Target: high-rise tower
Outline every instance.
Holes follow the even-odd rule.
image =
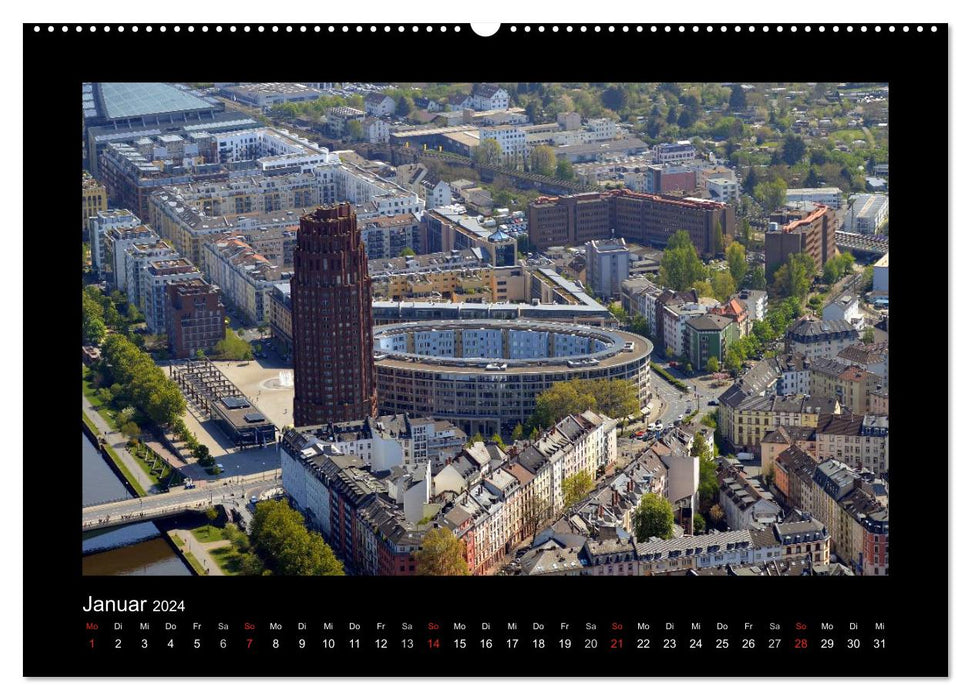
[[[301,218],[294,255],[294,275],[291,282],[292,326],[294,349],[294,422],[296,427],[362,419],[377,414],[377,401],[373,355],[371,285],[365,250],[352,205],[344,203],[320,209]]]

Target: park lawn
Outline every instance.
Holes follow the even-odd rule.
[[[196,540],[202,543],[207,543],[219,541],[225,539],[221,528],[215,526],[203,525],[191,530],[191,531]]]
[[[238,575],[240,571],[240,561],[241,555],[235,547],[229,545],[209,550],[209,553],[223,572],[228,575]]]
[[[857,129],[843,129],[841,130],[834,131],[829,134],[829,138],[849,144],[855,140],[867,140],[864,131]]]
[[[139,456],[134,448],[126,450],[132,456],[152,482],[157,484],[158,483],[166,478],[170,470],[167,466],[163,466],[163,469],[160,475],[153,473],[150,465],[143,457]]]
[[[103,404],[97,395],[97,390],[92,386],[90,377],[91,373],[89,368],[85,367],[82,374],[82,391],[84,396],[87,397],[92,405],[99,414],[107,423],[112,431],[117,431],[118,427],[114,418],[113,411],[108,407]]]

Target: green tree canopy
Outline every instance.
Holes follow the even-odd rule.
[[[499,142],[495,139],[486,139],[473,149],[472,158],[473,165],[477,166],[497,166],[501,164],[502,160],[502,150]]]
[[[717,465],[711,450],[708,445],[703,433],[699,431],[694,436],[690,450],[691,456],[699,458],[699,484],[698,493],[704,499],[711,500],[717,496],[718,486],[716,471]]]
[[[296,576],[319,576],[344,575],[343,566],[319,534],[307,530],[302,515],[283,501],[268,500],[257,504],[252,524],[251,539],[255,552],[271,571],[279,575]]]
[[[712,275],[710,283],[715,298],[723,302],[728,300],[736,291],[736,284],[731,273],[727,270],[718,270]]]
[[[224,339],[217,342],[213,349],[213,353],[218,359],[240,361],[253,359],[253,352],[251,346],[227,327],[225,334]]]
[[[729,109],[733,112],[739,112],[747,110],[747,101],[744,89],[740,86],[742,85],[737,83],[732,85],[729,101]]]
[[[612,418],[621,418],[637,412],[640,406],[636,388],[632,381],[620,379],[611,380],[601,379],[574,379],[567,381],[558,382],[537,396],[536,408],[531,420],[534,426],[542,428],[550,427],[566,416],[592,410],[605,414]]]
[[[564,507],[567,509],[579,502],[593,489],[595,481],[586,471],[581,471],[576,474],[563,480],[562,484]]]
[[[754,290],[765,290],[767,286],[764,265],[758,264],[752,270],[749,286]]]
[[[653,493],[646,493],[642,498],[633,515],[633,523],[636,538],[640,541],[646,541],[652,537],[658,537],[664,539],[670,539],[673,535],[673,529],[674,519],[672,506],[665,498]]]
[[[687,231],[678,230],[669,239],[660,266],[660,279],[662,285],[679,291],[685,291],[693,287],[697,281],[706,279],[706,271],[704,265],[701,261]]]
[[[804,141],[800,137],[790,133],[786,137],[782,146],[782,151],[781,156],[783,161],[790,166],[796,165],[803,157],[806,151],[806,146]]]
[[[347,132],[348,136],[351,141],[359,141],[363,138],[364,130],[361,121],[356,119],[347,120]]]
[[[529,155],[530,165],[530,171],[551,177],[555,175],[557,166],[557,161],[555,152],[552,147],[545,145],[540,145],[533,148]]]
[[[815,262],[811,256],[805,253],[797,253],[789,256],[788,260],[776,270],[774,277],[774,287],[777,294],[788,297],[796,297],[801,300],[807,296],[816,271]]]
[[[717,372],[719,368],[718,358],[713,355],[707,359],[705,368],[707,372],[712,373]]]
[[[462,576],[469,575],[469,571],[465,556],[465,546],[448,528],[433,528],[428,531],[423,538],[421,548],[415,555],[417,574],[429,576]]]
[[[575,176],[573,165],[570,161],[564,158],[562,158],[557,160],[555,175],[557,179],[569,181],[573,180]]]
[[[762,182],[755,186],[754,191],[754,198],[759,201],[766,210],[772,211],[781,207],[786,200],[786,195],[787,185],[783,179],[780,177],[770,181]]]
[[[725,252],[727,261],[731,275],[737,286],[741,285],[748,271],[748,266],[745,247],[741,244],[737,242],[732,242],[727,247]]]

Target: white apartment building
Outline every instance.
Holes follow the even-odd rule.
[[[842,192],[840,188],[834,187],[820,187],[818,188],[795,188],[787,189],[786,194],[786,204],[792,206],[797,206],[804,203],[824,204],[833,209],[839,209],[842,203]]]
[[[297,167],[303,172],[328,164],[335,165],[340,162],[337,155],[313,142],[284,130],[270,127],[260,128],[214,134],[219,162],[234,162],[255,160],[261,170],[266,173]]]
[[[613,120],[606,118],[597,118],[588,120],[585,126],[586,130],[592,134],[594,141],[612,140],[617,136],[617,124]]]
[[[688,160],[694,159],[697,155],[697,151],[690,141],[685,140],[674,143],[664,143],[656,145],[653,149],[654,162],[657,164],[678,163]]]
[[[509,93],[504,89],[495,85],[485,84],[480,84],[474,88],[471,99],[473,109],[480,111],[508,110],[509,106]]]
[[[116,278],[125,285],[117,287],[125,292],[129,301],[141,309],[146,305],[146,291],[142,284],[145,269],[152,261],[173,260],[180,259],[180,254],[168,242],[154,237],[144,242],[136,243],[126,248],[124,256],[116,267],[116,272],[123,271],[123,275],[116,274]]]
[[[875,234],[889,216],[889,196],[874,194],[856,195],[852,200],[851,208],[846,220],[846,226],[849,230],[860,234],[869,235]]]
[[[111,278],[113,286],[127,294],[129,275],[126,258],[128,250],[133,246],[139,244],[148,244],[156,242],[159,238],[150,227],[142,224],[127,228],[110,228],[106,233],[106,250],[111,250]]]
[[[708,191],[709,197],[713,200],[725,203],[732,203],[738,200],[740,196],[740,189],[737,181],[731,179],[718,177],[707,179],[706,186]]]
[[[89,219],[88,227],[91,246],[92,263],[95,270],[100,275],[106,274],[111,265],[111,261],[108,256],[109,252],[106,235],[109,230],[120,228],[133,228],[141,224],[141,220],[128,209],[112,209],[111,210],[101,211],[95,216]]]
[[[517,126],[505,126],[484,127],[479,130],[479,144],[483,143],[487,139],[493,139],[498,142],[503,156],[514,157],[524,157],[527,152],[527,145],[526,132]]]
[[[388,143],[390,138],[390,129],[386,121],[375,118],[365,119],[363,123],[365,137],[369,143]]]

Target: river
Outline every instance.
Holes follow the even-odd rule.
[[[191,575],[191,571],[175,553],[154,524],[147,522],[129,525],[105,531],[99,531],[83,537],[83,550],[82,571],[84,575]],[[82,493],[83,505],[131,497],[128,491],[86,436],[82,434]]]

